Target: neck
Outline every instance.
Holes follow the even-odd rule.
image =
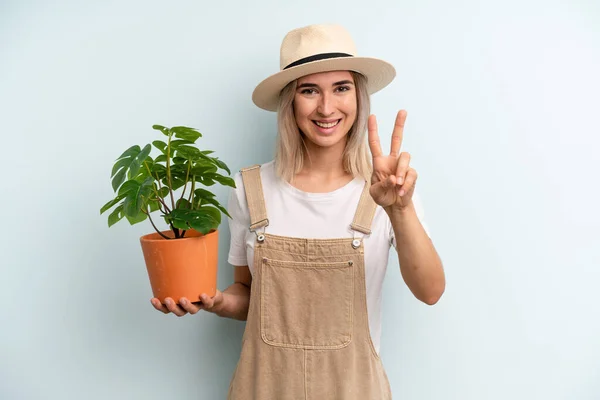
[[[318,147],[306,139],[306,156],[303,168],[299,175],[317,177],[322,180],[328,181],[335,180],[348,175],[343,166],[343,154],[345,147],[345,140],[340,142],[333,146],[329,147]]]

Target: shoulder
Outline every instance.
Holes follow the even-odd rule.
[[[260,170],[260,175],[263,192],[267,189],[270,189],[275,183],[277,178],[275,172],[274,160],[261,164],[252,165],[242,168],[232,176],[235,183],[235,187],[232,191],[232,195],[236,198],[239,204],[242,209],[247,208],[247,204],[245,183],[242,175],[242,171],[247,170],[255,169],[255,168]]]
[[[243,225],[246,225],[250,223],[250,216],[246,193],[245,183],[242,175],[242,171],[257,168],[255,169],[260,169],[261,183],[263,188],[263,193],[270,191],[276,180],[275,176],[274,161],[270,161],[262,164],[251,165],[247,167],[242,168],[232,176],[235,183],[235,188],[232,188],[229,195],[228,210],[232,218]]]
[[[236,186],[235,191],[245,198],[245,191],[244,182],[242,174],[244,170],[260,169],[261,183],[266,184],[270,184],[274,181],[276,177],[275,170],[275,165],[274,160],[265,163],[252,165],[242,168],[234,174],[233,178],[235,182]]]

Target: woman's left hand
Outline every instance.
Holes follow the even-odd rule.
[[[407,114],[406,110],[400,110],[397,115],[391,141],[391,149],[389,155],[382,154],[375,115],[370,115],[368,122],[368,140],[373,159],[373,172],[371,182],[370,194],[377,204],[387,209],[391,208],[402,209],[411,204],[417,177],[417,171],[410,167],[410,154],[406,152],[399,153],[402,143],[404,126]]]

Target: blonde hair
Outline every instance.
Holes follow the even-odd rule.
[[[303,135],[301,135],[295,119],[293,104],[297,83],[296,79],[287,85],[280,93],[277,115],[278,130],[275,157],[276,174],[287,182],[291,182],[295,175],[302,170],[307,154]],[[370,181],[372,171],[371,156],[366,139],[367,125],[370,112],[370,99],[367,89],[367,82],[365,77],[361,74],[351,71],[354,80],[357,99],[357,112],[355,121],[348,133],[347,140],[342,159],[344,170],[354,177],[362,177],[366,180]]]

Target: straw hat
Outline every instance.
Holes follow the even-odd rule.
[[[280,51],[280,71],[262,81],[255,89],[252,96],[252,100],[258,107],[270,111],[276,111],[279,93],[289,82],[306,75],[322,72],[340,70],[349,70],[363,74],[367,79],[367,85],[369,94],[375,93],[385,87],[394,79],[396,72],[393,66],[387,62],[379,59],[366,57],[358,57],[355,45],[349,33],[342,26],[330,24],[320,24],[307,26],[290,31],[283,39]]]

